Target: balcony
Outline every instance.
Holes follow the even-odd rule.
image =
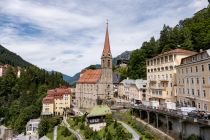
[[[168,78],[163,77],[158,79],[162,82],[169,82],[170,79]]]

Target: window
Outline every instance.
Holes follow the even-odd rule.
[[[209,78],[209,85],[210,83],[210,76]]]
[[[188,68],[186,68],[186,73],[188,73]]]
[[[203,84],[205,84],[205,78],[203,76]]]
[[[197,78],[197,84],[199,84],[199,78]]]
[[[191,68],[191,74],[192,72],[192,66]]]
[[[209,70],[210,72],[210,64],[208,64]]]
[[[193,78],[191,78],[192,84],[194,83]]]
[[[194,95],[194,89],[192,89],[192,95]]]
[[[183,87],[183,94],[185,94],[185,91]]]
[[[187,83],[189,83],[188,77],[187,79]]]
[[[207,112],[208,108],[206,104],[205,103],[204,106],[204,110],[206,110]]]
[[[110,67],[110,60],[108,60],[108,67]]]
[[[202,67],[202,71],[204,71],[204,65],[200,66]]]
[[[165,56],[165,62],[168,62],[168,56]]]
[[[196,65],[196,72],[198,72],[198,67]]]
[[[170,74],[170,78],[172,78],[172,74]]]
[[[188,93],[189,95],[189,89],[187,89]]]
[[[200,110],[200,103],[198,103],[198,106]]]
[[[203,92],[203,96],[206,97],[206,93],[204,89]]]
[[[197,90],[197,93],[199,97],[200,95],[200,90]]]

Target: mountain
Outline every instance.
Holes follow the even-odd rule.
[[[79,81],[80,76],[80,72],[77,73],[73,76],[72,77],[67,75],[63,74],[63,79],[71,85],[74,85],[75,84],[78,79]],[[96,69],[100,68],[100,64],[95,64],[97,65],[91,65],[83,69]]]
[[[172,50],[177,48],[189,50],[198,52],[200,49],[205,50],[210,49],[210,4],[208,7],[201,10],[196,13],[195,13],[193,17],[182,20],[175,26],[174,27],[170,27],[166,25],[164,25],[162,30],[160,32],[160,38],[156,39],[152,36],[150,40],[143,42],[139,49],[137,49],[133,51],[128,64],[127,77],[134,79],[145,78],[146,78],[146,60],[164,52]]]
[[[132,52],[133,51],[126,51],[122,53],[121,54],[114,58],[113,59],[113,64],[116,65],[118,60],[129,60],[130,56]]]
[[[5,48],[1,45],[0,46],[0,65],[3,64],[9,64],[13,66],[26,67],[31,66],[33,65],[28,62],[24,60],[18,55],[12,52]]]

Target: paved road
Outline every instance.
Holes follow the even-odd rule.
[[[79,132],[77,132],[70,128],[70,126],[66,120],[65,116],[64,118],[63,116],[63,122],[64,124],[70,132],[74,134],[77,138],[77,140],[84,140],[82,136],[81,136]]]
[[[57,126],[55,126],[54,129],[53,136],[53,140],[57,140]]]
[[[123,122],[119,121],[117,122],[121,123],[133,136],[133,140],[139,140],[140,136],[135,132],[135,130]]]

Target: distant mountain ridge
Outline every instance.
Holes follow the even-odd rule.
[[[112,62],[113,60],[113,65],[116,65],[118,60],[123,60],[121,59],[125,60],[129,60],[130,56],[132,52],[133,51],[126,51],[122,53],[114,58],[113,58]],[[80,73],[79,71],[78,74],[77,72],[74,76],[70,76],[63,74],[63,79],[69,83],[70,85],[74,85],[75,84],[78,79],[79,81]],[[89,65],[91,66],[84,68],[86,69],[93,68],[95,66],[96,68],[100,68],[100,65],[98,64],[94,65]]]
[[[0,65],[3,64],[8,64],[14,66],[25,67],[32,66],[32,64],[28,62],[23,59],[18,55],[12,52],[5,48],[1,45],[0,46]]]

